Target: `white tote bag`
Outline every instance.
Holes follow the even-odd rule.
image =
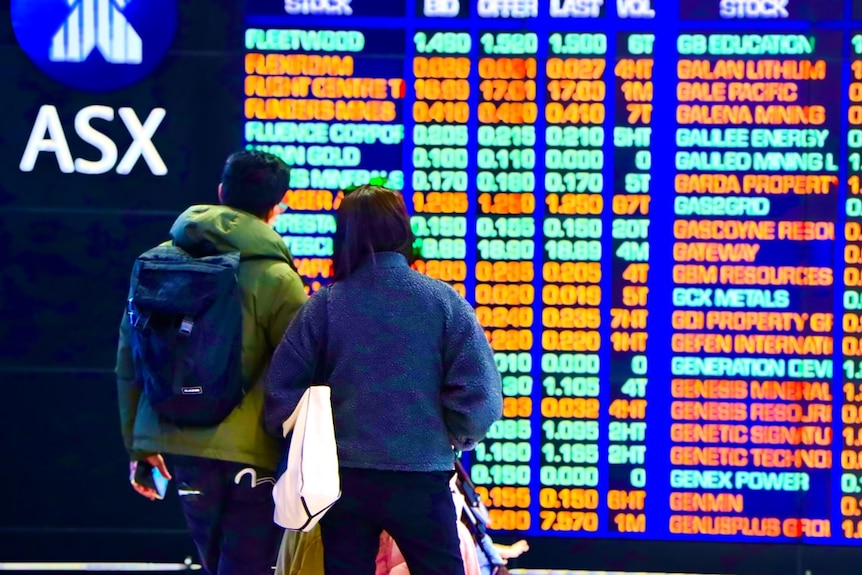
[[[286,470],[273,487],[273,498],[275,503],[274,522],[287,530],[309,532],[341,496],[339,470],[329,386],[316,385],[306,390],[292,415],[283,424],[284,437],[292,430]]]

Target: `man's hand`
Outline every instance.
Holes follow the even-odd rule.
[[[133,488],[140,495],[152,501],[158,499],[158,494],[154,489],[142,486],[133,481],[138,464],[137,460],[130,463],[130,481]],[[159,454],[146,457],[143,461],[149,465],[157,469],[167,481],[173,479],[168,471],[163,457]]]

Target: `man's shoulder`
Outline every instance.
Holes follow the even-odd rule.
[[[285,260],[271,259],[273,260],[256,260],[257,266],[252,273],[242,274],[240,280],[244,287],[254,292],[258,299],[280,301],[286,298],[292,300],[306,298],[305,284],[295,269]]]
[[[301,284],[302,281],[297,271],[286,260],[272,260],[263,270],[263,274],[275,281],[280,282],[286,282],[290,283],[296,281]]]
[[[278,283],[297,281],[301,283],[301,279],[295,269],[285,258],[256,258],[248,260],[243,259],[241,263],[244,267],[248,265],[247,269],[253,270],[253,275],[264,281],[271,282],[280,282]]]

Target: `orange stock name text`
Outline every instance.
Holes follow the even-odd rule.
[[[696,512],[718,512],[727,513],[731,512],[742,513],[744,509],[744,503],[743,496],[739,494],[722,493],[716,494],[709,493],[679,492],[672,492],[670,495],[670,509],[673,511]]]
[[[829,520],[820,519],[794,518],[782,520],[778,518],[759,517],[671,515],[669,524],[670,532],[677,534],[701,534],[734,536],[739,535],[757,537],[827,537],[831,537],[831,528]]]
[[[718,329],[732,331],[789,332],[800,333],[810,329],[815,332],[823,333],[830,332],[834,325],[834,313],[810,313],[754,311],[710,311],[706,312],[689,310],[675,310],[672,315],[672,326],[678,330]]]
[[[722,444],[720,443],[741,444],[751,443],[761,445],[777,445],[830,446],[833,439],[833,433],[831,427],[821,426],[805,426],[757,425],[751,426],[732,424],[706,424],[674,423],[671,427],[671,438],[674,442],[689,443]]]
[[[675,179],[675,191],[680,194],[794,194],[799,195],[822,194],[828,194],[832,192],[834,187],[838,186],[839,180],[837,176],[827,175],[798,175],[784,174],[780,175],[748,174],[740,176],[733,174],[676,174]]]
[[[690,421],[758,421],[780,423],[829,423],[833,422],[832,406],[824,403],[753,403],[748,405],[734,402],[708,401],[704,402],[694,401],[672,401],[671,406],[671,415],[673,420]]]
[[[670,453],[670,460],[672,465],[681,466],[710,466],[741,467],[786,468],[831,469],[833,460],[831,449],[782,449],[760,448],[720,447],[672,446]]]
[[[731,399],[744,400],[750,397],[754,399],[796,401],[818,401],[831,402],[833,398],[829,382],[789,381],[756,381],[748,382],[740,380],[725,380],[713,379],[707,380],[675,378],[671,380],[671,390],[673,398],[698,399]]]
[[[296,54],[292,55],[249,53],[245,57],[245,74],[250,75],[275,76],[340,76],[345,77],[352,76],[354,72],[354,60],[352,56],[340,56],[328,55],[324,56]]]
[[[781,286],[785,285],[800,286],[831,286],[833,282],[833,269],[825,267],[757,266],[744,266],[728,265],[724,266],[684,265],[675,265],[673,269],[673,279],[676,284],[712,284],[741,285],[764,285]]]
[[[818,335],[802,336],[746,334],[729,335],[705,333],[676,333],[672,335],[671,347],[674,352],[685,353],[708,353],[727,354],[725,353],[783,355],[787,354],[804,355],[831,355],[833,351],[833,338],[829,336]]]
[[[322,99],[248,98],[245,102],[245,115],[246,119],[273,120],[365,121],[370,122],[390,122],[396,118],[397,110],[395,102],[389,101],[333,100]]]

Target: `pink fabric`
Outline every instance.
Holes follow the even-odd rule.
[[[465,575],[480,575],[481,571],[479,563],[477,547],[469,530],[466,525],[459,521],[458,526],[461,550],[463,560],[465,569]]]
[[[378,554],[376,560],[376,575],[387,575],[391,573],[394,566],[403,561],[403,558],[389,535],[384,531],[380,538],[380,544]]]

